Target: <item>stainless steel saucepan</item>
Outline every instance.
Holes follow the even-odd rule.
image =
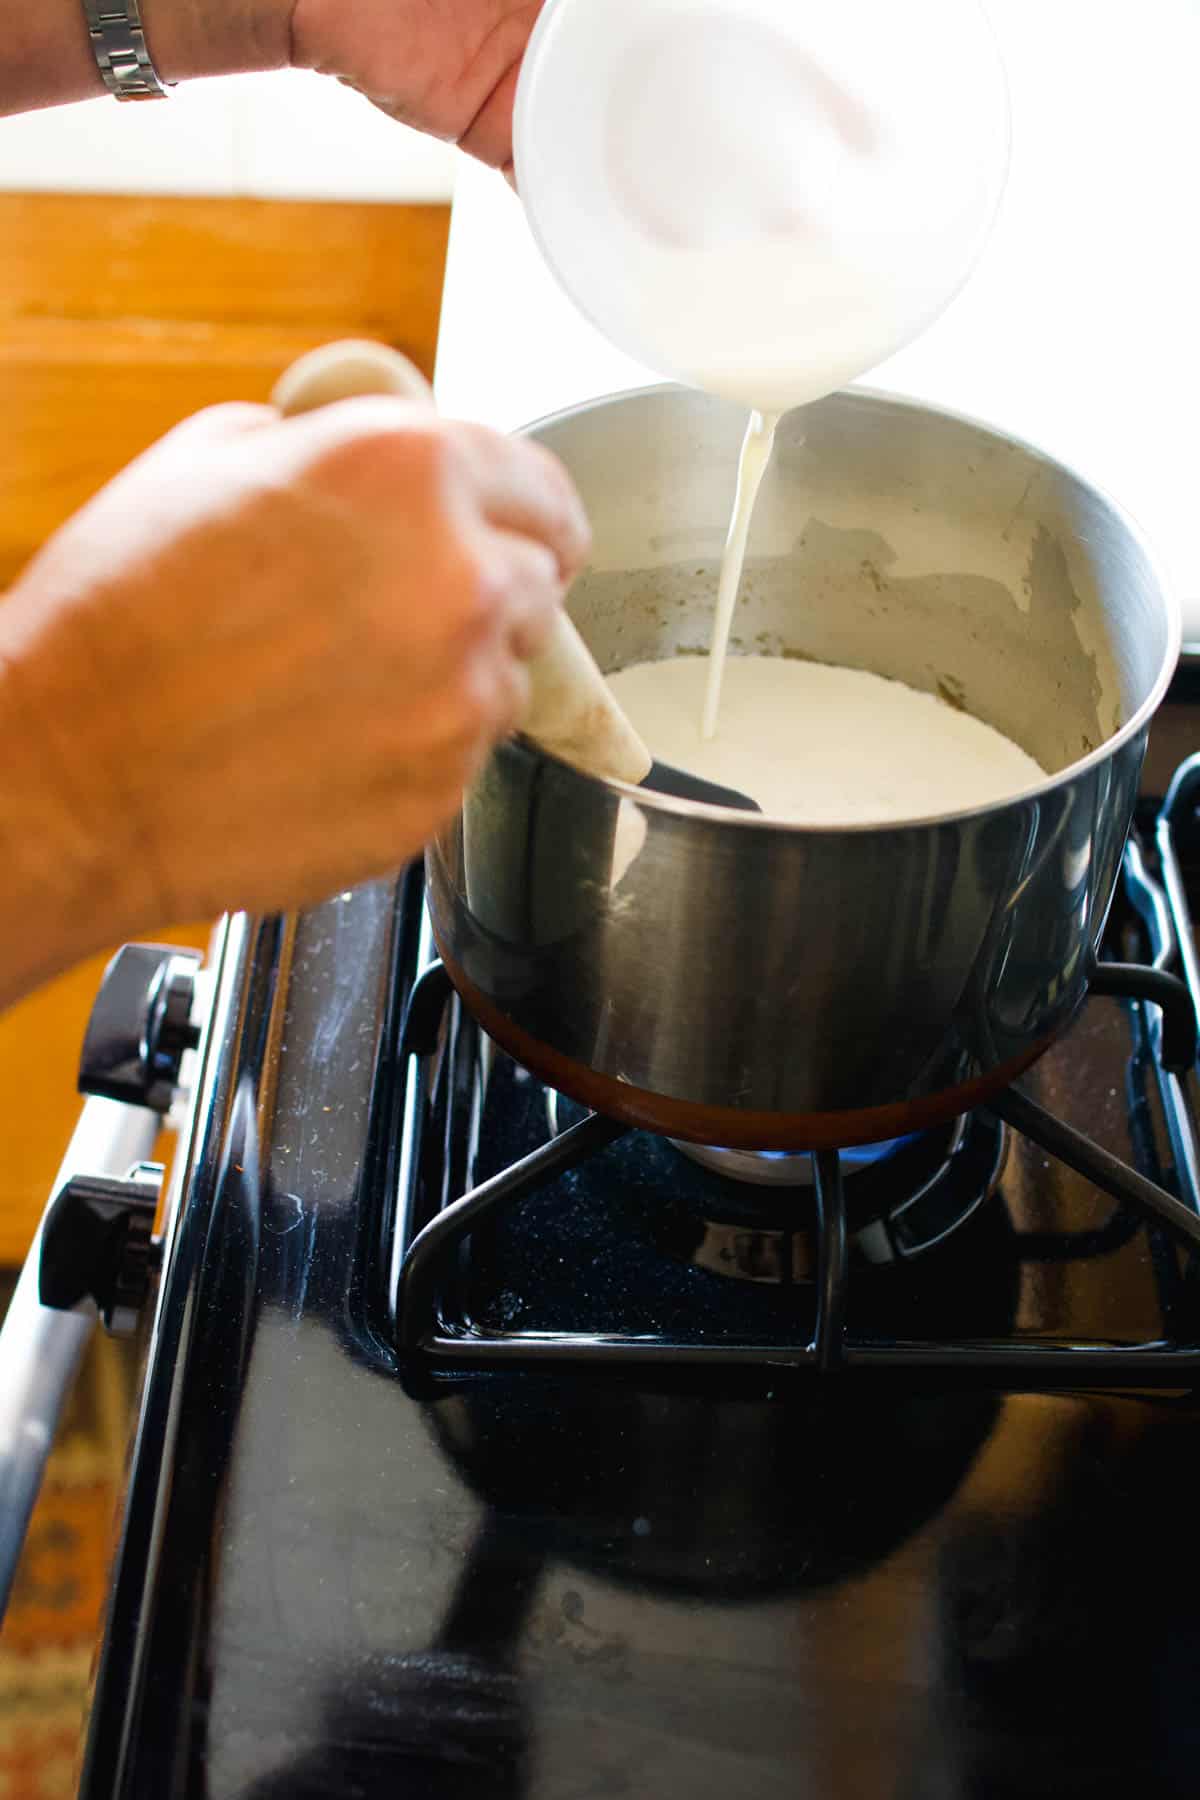
[[[499,748],[427,861],[437,944],[466,1002],[500,1045],[559,1089],[613,1116],[693,1141],[749,1148],[829,1148],[886,1138],[960,1113],[1010,1081],[1062,1030],[1083,996],[1130,824],[1149,721],[1174,668],[1181,634],[1177,609],[1138,531],[1109,499],[1031,447],[958,417],[864,391],[838,395],[785,419],[759,505],[732,647],[869,669],[941,695],[1009,735],[1051,772],[1037,788],[985,810],[889,827],[807,828],[670,799],[580,774],[517,737]],[[733,407],[681,389],[659,388],[598,401],[531,428],[572,470],[591,514],[597,551],[571,596],[570,613],[603,669],[706,648],[743,417]]]

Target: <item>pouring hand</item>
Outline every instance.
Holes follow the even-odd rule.
[[[294,63],[332,73],[364,94],[390,116],[437,137],[452,141],[483,161],[509,171],[512,154],[512,110],[520,63],[543,0],[296,0],[291,19],[291,55]]]
[[[261,407],[220,407],[183,424],[126,470],[47,543],[0,605],[0,850],[0,1004],[78,956],[167,920],[297,905],[402,863],[450,816],[489,746],[511,728],[528,696],[523,662],[543,645],[561,595],[588,548],[582,508],[563,469],[539,446],[438,417],[403,400],[359,398],[289,421]]]
[[[238,71],[277,69],[290,63],[332,74],[363,93],[391,117],[461,146],[484,161],[507,169],[510,162],[512,111],[517,72],[542,0],[220,0],[208,6],[193,0],[155,0],[146,22],[149,42],[159,74],[169,82]],[[105,91],[79,17],[78,2],[34,8],[0,0],[6,50],[0,57],[0,115],[100,95]]]

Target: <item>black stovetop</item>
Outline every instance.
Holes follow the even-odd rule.
[[[1200,1578],[1187,1575],[1188,1494],[1200,1423],[1190,1388],[1032,1387],[970,1369],[851,1368],[831,1375],[778,1363],[461,1360],[401,1348],[396,1302],[402,1245],[444,1204],[552,1139],[546,1094],[448,1007],[432,1056],[406,1059],[401,1031],[420,946],[420,881],[410,873],[287,921],[233,921],[226,945],[219,1019],[190,1180],[164,1271],[82,1793],[217,1800],[346,1795],[361,1800],[581,1800],[687,1794],[699,1800],[1054,1800],[1193,1796],[1200,1760]],[[452,1339],[663,1336],[692,1347],[800,1341],[814,1329],[812,1191],[749,1189],[633,1132],[496,1212],[450,1260],[434,1321]],[[854,1244],[846,1325],[862,1336],[1200,1344],[1194,1282],[1166,1237],[1021,1136],[978,1117],[955,1150],[950,1185],[905,1238],[877,1170],[845,1181]],[[1179,1186],[1144,1006],[1096,997],[1025,1082],[1028,1093],[1166,1188]],[[1155,729],[1142,825],[1153,880],[1152,797],[1200,736],[1187,670]],[[1122,958],[1148,953],[1139,909],[1119,900],[1109,945]]]

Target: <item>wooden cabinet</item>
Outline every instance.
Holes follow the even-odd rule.
[[[0,588],[9,583],[54,527],[127,461],[178,420],[205,405],[228,399],[265,400],[282,368],[301,351],[339,336],[366,335],[395,344],[432,374],[448,223],[446,206],[321,204],[184,198],[0,194]],[[74,1075],[84,1023],[106,957],[101,955],[0,1016],[0,1264],[19,1261],[33,1231],[77,1112]],[[159,939],[203,945],[206,925],[157,931]]]

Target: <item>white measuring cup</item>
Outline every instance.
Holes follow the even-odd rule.
[[[1006,181],[1009,149],[1008,91],[996,43],[978,0],[547,0],[526,52],[516,97],[513,152],[517,182],[539,249],[569,297],[611,341],[648,366],[761,411],[782,411],[830,391],[879,363],[922,330],[964,284],[986,240]]]

